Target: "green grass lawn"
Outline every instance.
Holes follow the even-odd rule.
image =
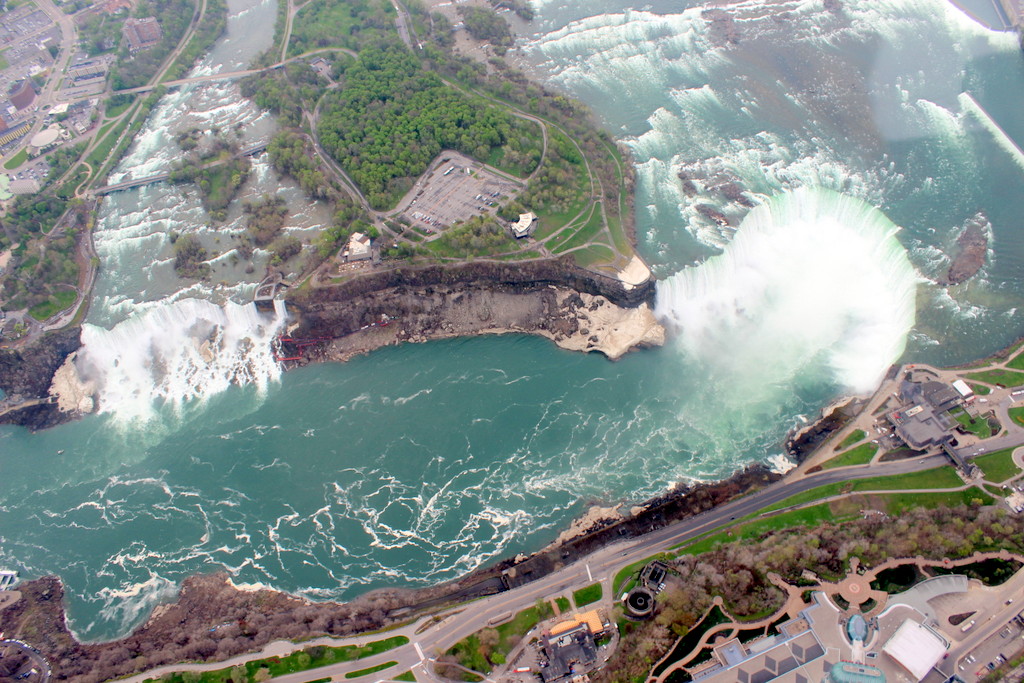
[[[591,216],[587,223],[581,228],[569,239],[564,242],[558,247],[551,250],[555,253],[560,253],[576,247],[581,247],[585,245],[595,237],[602,230],[604,225],[601,210],[600,203],[595,203],[592,208]]]
[[[933,508],[941,506],[946,507],[954,507],[960,505],[970,505],[977,500],[983,505],[992,505],[995,501],[991,496],[977,488],[970,488],[959,491],[918,493],[909,494],[897,493],[878,496],[885,502],[884,511],[891,515],[898,515],[905,511],[916,507]]]
[[[69,290],[65,290],[56,292],[47,300],[30,309],[29,314],[36,320],[41,322],[46,320],[63,310],[71,306],[77,300],[77,292]]]
[[[750,521],[723,532],[717,533],[698,540],[681,549],[678,555],[697,555],[711,550],[721,543],[725,543],[740,539],[755,538],[769,531],[801,526],[816,525],[822,522],[834,520],[834,516],[828,504],[824,503],[791,511],[769,517]]]
[[[998,451],[971,459],[984,473],[986,480],[997,483],[1001,483],[1020,473],[1020,469],[1012,461],[1013,448]]]
[[[830,469],[840,467],[844,467],[869,463],[877,452],[879,445],[872,443],[866,443],[842,453],[830,459],[821,465],[822,469]]]
[[[28,158],[27,148],[22,148],[17,154],[4,164],[4,167],[9,170],[15,169],[25,162]]]
[[[838,516],[829,503],[821,503],[758,519],[746,518],[748,520],[726,531],[701,538],[682,548],[678,555],[698,555],[712,550],[719,544],[742,539],[757,538],[768,532],[800,526],[815,526],[823,522],[848,518]],[[987,506],[994,502],[993,498],[976,488],[959,491],[943,491],[920,493],[884,493],[869,497],[890,515],[895,515],[913,507],[927,507],[969,505],[976,500]],[[778,504],[781,509],[793,504],[794,499],[803,498],[811,500],[831,494],[834,487],[826,486],[807,492],[810,496],[800,494]],[[933,482],[943,475],[930,475]],[[928,474],[935,471],[931,470],[916,474]],[[951,467],[937,469],[947,469],[953,471]],[[873,486],[879,490],[883,486]]]
[[[372,674],[397,665],[397,661],[390,661],[371,667],[351,672],[345,674],[345,679],[352,679]]]
[[[593,244],[585,248],[572,253],[576,263],[582,267],[588,267],[600,263],[610,263],[615,257],[615,252],[609,247],[603,244]]]
[[[603,594],[603,590],[600,583],[593,584],[578,590],[573,593],[573,600],[577,608],[596,602],[602,598]]]
[[[658,556],[652,556],[638,561],[624,567],[617,572],[613,580],[613,587],[616,592],[624,591],[623,586],[628,578],[639,572],[642,567],[658,558]]]
[[[782,509],[849,492],[894,490],[899,489],[947,489],[962,486],[963,482],[950,465],[928,470],[900,475],[865,478],[825,485],[797,494],[766,508],[765,512]]]
[[[410,643],[406,636],[395,636],[390,638],[372,642],[362,647],[352,646],[337,647],[319,646],[309,647],[284,657],[271,657],[247,662],[244,666],[230,667],[202,673],[197,680],[193,674],[172,673],[158,679],[160,683],[221,683],[230,678],[236,683],[251,683],[261,669],[266,669],[268,674],[274,677],[308,670],[340,662],[353,661],[371,656]],[[245,680],[238,680],[234,674],[241,674],[244,667]]]
[[[97,145],[89,155],[86,160],[95,171],[98,171],[111,157],[112,152],[121,134],[128,125],[132,115],[131,113],[123,119],[115,124]]]
[[[969,373],[965,376],[969,379],[990,384],[1011,387],[1019,386],[1024,384],[1024,372],[1018,372],[1010,370],[996,369],[986,371]]]
[[[115,118],[126,111],[134,104],[136,98],[125,98],[125,100],[121,103],[107,108],[104,113],[107,118]],[[101,129],[100,134],[102,135],[103,131]]]
[[[1024,371],[1024,351],[1015,356],[1009,361],[1006,363],[1006,367],[1018,370]]]
[[[1013,407],[1008,410],[1009,415],[1013,421],[1019,424],[1024,425],[1024,406],[1017,407]]]
[[[988,420],[984,418],[974,418],[965,411],[960,410],[952,415],[966,430],[982,439],[990,438],[993,435],[992,428]]]
[[[565,613],[569,611],[571,607],[569,599],[563,596],[555,598],[555,602],[558,608],[561,613]]]
[[[981,396],[985,396],[991,393],[991,388],[985,385],[978,384],[972,383],[968,383],[968,385],[975,394]]]
[[[393,680],[407,682],[411,683],[415,683],[417,679],[412,671],[407,671],[394,677]]]
[[[852,432],[844,438],[836,448],[838,450],[843,450],[864,439],[867,434],[862,430],[859,429]]]

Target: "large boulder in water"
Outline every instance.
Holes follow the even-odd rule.
[[[988,249],[988,223],[984,215],[980,213],[969,221],[957,239],[955,252],[950,266],[945,277],[939,280],[939,284],[946,285],[957,285],[969,279],[978,273],[985,263]]]

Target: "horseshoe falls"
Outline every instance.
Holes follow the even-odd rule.
[[[95,236],[102,267],[77,364],[102,387],[99,414],[39,434],[0,427],[0,562],[30,577],[55,572],[66,582],[69,624],[82,639],[112,639],[136,626],[191,573],[226,569],[238,584],[263,584],[315,599],[344,599],[383,585],[419,586],[447,579],[503,557],[540,548],[592,502],[644,500],[679,481],[716,480],[751,462],[775,461],[785,434],[842,393],[870,390],[888,364],[902,357],[937,363],[962,362],[988,354],[1022,334],[1024,172],[1014,151],[1024,146],[1024,60],[1013,36],[989,30],[943,0],[747,0],[719,7],[669,0],[650,0],[639,7],[624,0],[535,0],[538,16],[509,58],[536,79],[580,98],[634,157],[638,246],[660,279],[657,309],[675,333],[665,348],[631,354],[619,362],[561,351],[543,339],[517,336],[452,340],[390,348],[351,361],[281,373],[266,348],[284,316],[258,316],[246,306],[267,255],[257,253],[256,275],[232,255],[242,220],[235,205],[222,225],[209,222],[196,195],[172,186],[151,186],[105,199]],[[247,142],[272,134],[276,123],[239,97],[233,86],[210,84],[170,93],[160,102],[116,174],[135,177],[165,169],[175,154],[174,135],[193,126],[237,131]],[[197,69],[234,70],[262,47],[244,39],[273,23],[273,3],[232,0],[228,34]],[[950,289],[936,286],[962,227],[982,212],[990,234],[989,258],[976,278]],[[258,159],[241,200],[272,189],[290,201],[292,233],[314,231],[331,217]],[[210,254],[211,282],[192,284],[173,275],[173,233],[198,237]],[[967,0],[973,14],[990,19],[987,0]]]
[[[917,276],[896,236],[896,227],[879,211],[863,201],[818,188],[802,187],[775,197],[751,210],[742,221],[738,233],[722,254],[712,257],[699,267],[684,270],[662,282],[656,312],[676,329],[681,347],[693,358],[713,367],[716,386],[733,388],[754,404],[769,401],[764,392],[784,394],[800,374],[824,361],[837,383],[858,394],[872,391],[892,361],[900,356],[915,318]]]

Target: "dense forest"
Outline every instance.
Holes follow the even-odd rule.
[[[320,0],[303,6],[302,11],[295,15],[288,51],[288,56],[294,56],[325,47],[342,47],[358,51],[371,46],[386,44],[394,35],[395,9],[388,0]]]
[[[271,112],[278,116],[282,125],[286,127],[298,127],[302,122],[303,108],[312,112],[327,83],[314,69],[304,62],[291,62],[283,68],[248,77],[240,83],[242,95],[253,100],[258,106]]]
[[[414,56],[401,47],[367,48],[344,74],[345,88],[325,95],[318,128],[321,144],[362,188],[372,206],[379,209],[389,208],[411,186],[414,178],[424,172],[430,161],[446,148],[456,149],[478,159],[488,159],[492,149],[501,147],[508,138],[514,124],[509,113],[467,96],[446,85],[437,75],[424,70]]]
[[[272,139],[268,147],[268,152],[272,165],[281,173],[294,179],[306,195],[313,199],[326,199],[335,193],[333,186],[324,175],[314,157],[311,146],[302,134],[294,130],[283,130]]]
[[[205,261],[208,255],[206,250],[201,244],[197,237],[187,234],[179,236],[172,234],[171,238],[174,244],[175,259],[174,266],[175,272],[182,278],[202,279],[208,277],[210,273],[210,266]]]
[[[463,5],[458,8],[458,12],[471,36],[478,40],[488,42],[495,48],[495,52],[499,55],[504,55],[506,50],[513,45],[514,40],[507,22],[492,9],[469,5]]]

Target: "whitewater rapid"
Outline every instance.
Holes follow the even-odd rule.
[[[740,225],[735,238],[722,253],[659,284],[656,312],[679,332],[678,343],[695,362],[716,367],[717,381],[746,395],[747,402],[757,402],[764,393],[793,383],[801,372],[824,360],[836,383],[853,392],[872,391],[888,366],[903,354],[908,334],[915,323],[917,275],[896,235],[898,228],[879,210],[859,199],[820,188],[803,187],[775,196],[750,211]]]
[[[109,329],[91,324],[82,325],[83,348],[76,362],[79,375],[97,384],[99,412],[113,413],[126,422],[152,419],[160,405],[169,404],[179,408],[187,402],[205,398],[222,392],[232,385],[254,384],[261,392],[280,376],[280,366],[274,355],[274,341],[288,318],[284,302],[276,300],[274,312],[260,313],[252,303],[241,305],[229,301],[221,305],[203,299],[188,298],[155,306]]]

